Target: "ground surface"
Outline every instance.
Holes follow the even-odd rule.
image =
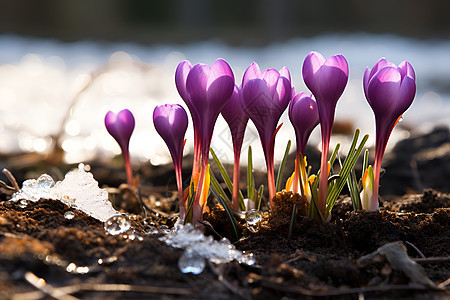
[[[205,216],[218,234],[206,230],[208,234],[219,240],[219,235],[228,237],[238,249],[254,253],[257,264],[249,266],[235,261],[224,265],[208,264],[202,274],[197,275],[180,273],[177,260],[184,251],[167,246],[158,239],[163,235],[154,230],[172,227],[175,219],[170,213],[174,208],[175,195],[167,191],[176,189],[166,185],[172,179],[160,175],[171,173],[165,170],[148,168],[141,172],[141,181],[148,182],[153,175],[153,184],[142,187],[143,199],[148,208],[146,217],[141,204],[132,197],[126,187],[110,189],[116,207],[125,209],[131,217],[133,227],[143,239],[132,239],[127,235],[108,236],[100,222],[57,201],[43,199],[35,203],[7,202],[11,192],[3,188],[0,200],[0,299],[40,299],[44,298],[69,299],[124,299],[128,298],[183,299],[278,299],[323,297],[347,299],[356,299],[362,296],[366,299],[444,299],[450,297],[447,280],[450,276],[450,195],[439,191],[447,189],[426,189],[420,193],[384,196],[380,212],[352,212],[349,198],[342,196],[337,203],[329,223],[319,224],[300,216],[296,216],[292,239],[287,239],[292,203],[287,200],[277,202],[270,215],[266,213],[258,233],[250,232],[242,220],[239,229],[240,238],[234,238],[226,213],[217,208]],[[116,169],[92,165],[92,171],[102,186],[102,177],[109,186],[114,186]],[[394,252],[394,260],[383,246],[398,241],[404,244]],[[429,159],[437,168],[448,165],[448,154],[444,153],[440,165],[435,159]],[[74,211],[74,219],[65,219],[66,211]],[[419,167],[423,165],[419,155],[416,162]],[[278,198],[289,199],[288,195],[279,194]],[[421,172],[425,183],[429,175]],[[406,255],[402,255],[398,249],[406,249]]]

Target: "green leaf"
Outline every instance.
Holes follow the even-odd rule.
[[[327,200],[326,215],[323,217],[327,218],[339,195],[349,176],[357,161],[368,138],[368,134],[366,134],[360,143],[357,149],[355,148],[359,134],[359,129],[357,129],[354,136],[353,141],[350,148],[347,156],[344,161],[343,165],[339,173],[340,177],[336,182],[332,189],[327,195]]]
[[[188,194],[187,201],[187,206],[186,215],[183,223],[185,225],[192,220],[192,214],[193,206],[195,198],[196,193],[195,192],[194,183],[192,180],[189,189],[190,189]]]
[[[239,239],[239,235],[237,229],[237,224],[232,212],[232,211],[229,205],[229,199],[222,197],[226,196],[223,190],[215,177],[212,172],[210,173],[211,177],[211,183],[212,187],[211,191],[214,195],[218,201],[224,208],[231,222],[236,239]]]
[[[227,186],[228,190],[229,190],[231,194],[233,190],[233,184],[225,169],[223,165],[220,161],[212,148],[210,148],[210,152],[215,162],[218,167],[220,173],[223,179]]]
[[[289,154],[290,147],[291,145],[291,140],[289,140],[286,146],[285,152],[282,160],[279,166],[276,182],[276,187],[275,191],[278,192],[280,191],[281,179],[284,168],[286,163],[287,157]]]
[[[257,203],[257,210],[259,210],[260,212],[262,198],[264,189],[264,185],[261,185],[258,192]]]
[[[249,200],[254,201],[254,193],[255,189],[253,177],[253,173],[252,154],[252,149],[250,145],[248,149],[247,177],[247,196]]]

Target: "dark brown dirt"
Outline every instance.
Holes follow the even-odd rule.
[[[102,223],[57,201],[43,199],[25,206],[7,201],[14,191],[0,185],[0,299],[100,299],[295,299],[325,298],[337,299],[448,299],[450,295],[446,281],[450,276],[450,198],[448,180],[450,157],[444,150],[448,147],[448,129],[438,129],[425,136],[412,138],[399,144],[387,157],[385,166],[387,174],[381,180],[381,203],[379,212],[352,211],[349,197],[341,196],[333,210],[331,220],[323,225],[296,214],[291,240],[287,235],[294,202],[300,210],[304,209],[302,198],[286,193],[277,194],[271,213],[265,212],[259,231],[254,233],[245,226],[245,221],[238,218],[238,237],[236,237],[226,212],[216,206],[204,217],[216,231],[206,230],[207,234],[219,239],[223,236],[229,238],[238,249],[254,253],[257,265],[250,266],[233,262],[223,265],[208,264],[200,275],[182,274],[178,268],[178,260],[183,251],[167,246],[158,239],[163,235],[151,233],[155,228],[172,227],[176,219],[176,189],[173,168],[144,165],[135,171],[140,177],[142,202],[138,200],[137,190],[121,184],[126,180],[122,166],[109,162],[91,162],[92,172],[102,187],[107,188],[115,207],[129,214],[133,227],[143,240],[132,240],[126,235],[111,236],[106,233]],[[424,273],[434,284],[422,285],[412,282],[407,271],[394,269],[388,261],[376,257],[368,264],[360,265],[358,259],[375,251],[388,243],[400,241],[406,246],[408,256],[422,266]],[[0,157],[4,166],[8,167],[20,182],[47,173],[58,180],[73,166],[24,164],[23,156],[15,159],[23,164],[11,164],[10,156]],[[316,167],[318,157],[309,148],[308,162]],[[71,209],[75,214],[74,218],[68,221],[63,214]],[[264,174],[256,174],[255,180],[262,183],[266,180]],[[190,170],[184,169],[184,178],[189,178]],[[189,166],[189,157],[184,165]]]
[[[144,237],[143,241],[131,240],[122,235],[112,236],[105,233],[102,223],[74,209],[75,217],[70,220],[64,219],[64,213],[71,209],[58,201],[42,200],[22,208],[19,203],[7,202],[0,203],[0,299],[31,299],[37,290],[24,279],[30,272],[41,278],[54,287],[71,286],[81,289],[72,296],[88,299],[101,297],[106,299],[145,298],[186,299],[200,298],[235,299],[240,297],[259,299],[277,299],[283,297],[315,296],[340,294],[341,298],[347,299],[357,298],[359,288],[368,289],[364,294],[366,298],[393,297],[409,299],[413,295],[419,297],[444,297],[449,295],[444,291],[436,291],[428,287],[407,287],[408,281],[406,274],[386,271],[386,264],[380,263],[361,268],[354,262],[360,257],[370,253],[388,242],[405,241],[410,258],[420,258],[417,248],[426,257],[443,257],[448,259],[444,262],[423,265],[428,277],[435,283],[444,282],[449,276],[450,236],[449,207],[450,195],[428,190],[421,195],[409,195],[386,203],[380,212],[353,212],[348,209],[348,199],[341,198],[333,213],[331,223],[317,224],[308,218],[296,216],[292,239],[287,240],[288,218],[292,204],[274,209],[275,214],[266,214],[258,233],[250,233],[241,222],[240,239],[234,242],[238,249],[254,253],[257,261],[256,266],[239,265],[236,261],[223,266],[210,266],[200,275],[181,274],[176,263],[183,250],[170,248],[158,240],[159,234],[146,234],[152,224],[173,226],[173,219],[161,217],[149,210],[146,219],[141,215],[132,215],[133,227]],[[235,240],[228,225],[228,218],[223,211],[216,209],[206,218],[220,234]],[[99,290],[102,284],[119,284],[131,284],[136,289],[143,286],[149,290],[120,292]],[[70,263],[90,268],[87,274],[76,274],[66,271]],[[403,289],[386,291],[384,287],[395,286]]]

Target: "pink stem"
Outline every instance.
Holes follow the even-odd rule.
[[[295,165],[294,174],[292,182],[292,190],[294,194],[298,193],[298,187],[297,183],[299,182],[298,165],[299,160],[298,162],[299,157],[297,153]]]
[[[240,209],[239,202],[239,180],[240,154],[240,149],[238,149],[238,150],[234,152],[234,158],[233,179],[233,188],[232,203],[232,207],[235,211]]]
[[[127,184],[131,186],[132,184],[133,186],[133,181],[132,170],[130,160],[129,150],[127,149],[123,149],[122,151],[124,163],[125,165],[127,180]]]
[[[197,221],[203,221],[203,208],[200,204],[200,197],[202,193],[204,178],[205,180],[205,175],[208,164],[209,156],[209,152],[205,151],[203,151],[202,158],[201,169],[198,184],[196,193],[193,205],[192,222],[193,226],[198,226],[200,223]]]
[[[276,191],[275,182],[274,169],[273,154],[272,157],[273,158],[266,160],[267,172],[268,179],[269,195],[269,200],[270,198],[269,205],[269,209],[271,206],[271,202],[274,197],[275,197]]]
[[[369,208],[370,211],[377,211],[379,208],[378,200],[379,194],[379,185],[381,165],[387,143],[387,138],[385,139],[381,138],[379,134],[377,134],[376,141],[375,153],[374,170],[374,174],[373,193],[372,197],[370,201]]]
[[[185,204],[184,197],[182,182],[182,164],[178,162],[175,165],[175,161],[174,163],[175,171],[177,184],[178,192],[179,203],[180,219],[184,220],[186,212],[186,208]]]
[[[201,156],[201,143],[198,133],[197,135],[195,131],[194,133],[194,156],[192,173],[192,177],[197,173],[199,173],[200,162]]]
[[[328,162],[327,158],[329,149],[329,134],[328,136],[324,136],[322,132],[322,147],[321,164],[319,182],[319,197],[318,206],[319,210],[324,217],[325,213],[326,207],[326,202],[328,183]]]

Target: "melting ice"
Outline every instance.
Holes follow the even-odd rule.
[[[108,192],[104,189],[100,189],[97,182],[91,173],[84,171],[83,164],[77,169],[67,173],[63,181],[54,182],[50,175],[44,174],[37,179],[31,179],[24,182],[21,190],[13,195],[11,201],[16,201],[25,199],[31,201],[37,201],[42,198],[58,200],[73,208],[78,209],[99,220],[104,222],[110,217],[119,213],[112,207],[111,203],[108,199]]]
[[[179,225],[176,227],[166,235],[159,239],[163,241],[167,244],[176,248],[190,249],[205,258],[216,264],[227,263],[233,260],[236,260],[242,263],[250,264],[254,264],[255,262],[252,254],[246,254],[239,250],[235,249],[235,246],[231,244],[229,240],[225,238],[220,241],[216,241],[210,236],[206,236],[199,230],[194,228],[192,224],[189,223],[185,225]]]

